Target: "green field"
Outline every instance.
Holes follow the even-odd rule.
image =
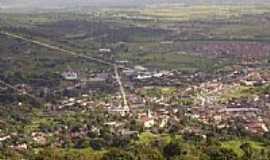
[[[239,157],[243,156],[244,152],[243,151],[240,147],[242,144],[247,143],[251,144],[252,147],[257,150],[260,150],[264,148],[263,143],[249,140],[232,140],[230,141],[226,141],[222,143],[222,147],[229,149],[232,149],[238,156]]]
[[[142,14],[143,15],[152,17],[164,20],[180,21],[201,20],[217,19],[218,18],[225,19],[234,17],[239,17],[246,14],[253,14],[251,15],[258,14],[268,13],[270,12],[270,8],[269,7],[259,6],[249,6],[241,5],[237,6],[225,5],[220,6],[218,5],[198,5],[196,6],[160,6],[149,8],[147,8],[141,12]]]
[[[228,102],[226,101],[234,99],[249,98],[256,98],[254,97],[269,93],[269,84],[264,84],[266,85],[258,86],[246,86],[242,85],[232,88],[225,90],[225,91],[222,95],[221,93],[220,100],[222,102]]]

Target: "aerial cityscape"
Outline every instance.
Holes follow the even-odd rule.
[[[270,160],[270,0],[240,0],[236,1],[206,0],[136,0],[20,0],[0,0],[0,160],[207,160]]]

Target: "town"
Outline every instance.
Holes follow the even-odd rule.
[[[97,9],[90,6],[64,9],[16,10],[1,7],[0,2],[0,159],[61,160],[223,160],[268,160],[270,156],[270,46],[269,42],[270,10],[268,5],[212,5],[152,4],[134,7],[102,7]]]

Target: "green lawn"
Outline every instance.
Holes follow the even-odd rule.
[[[241,150],[240,146],[245,143],[250,143],[251,145],[254,149],[258,149],[259,150],[264,148],[263,143],[249,140],[230,140],[232,141],[228,141],[222,142],[222,147],[229,149],[231,149],[240,157],[245,153]]]
[[[139,140],[134,143],[143,144],[150,144],[150,143],[155,141],[156,140],[160,140],[166,144],[167,144],[173,141],[173,139],[175,138],[176,140],[180,140],[182,139],[181,135],[176,135],[174,138],[171,135],[167,134],[154,134],[150,132],[144,132],[139,135]]]
[[[87,148],[83,149],[60,149],[60,152],[63,154],[76,154],[82,156],[82,155],[86,157],[91,158],[101,159],[101,158],[106,151],[95,151],[91,148]]]
[[[266,85],[258,86],[245,86],[243,85],[226,90],[225,91],[221,96],[220,99],[221,102],[225,102],[232,99],[249,98],[256,97],[254,96],[265,94],[269,92],[270,85],[268,84],[264,84]]]

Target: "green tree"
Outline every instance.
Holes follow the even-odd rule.
[[[176,156],[178,156],[182,155],[182,148],[179,143],[169,143],[169,144],[165,146],[163,150],[164,156],[168,159],[170,159]]]
[[[194,155],[185,155],[183,156],[177,156],[172,159],[173,160],[200,160],[200,158]],[[205,160],[207,159],[202,159]]]
[[[62,154],[57,150],[55,149],[50,148],[42,150],[39,154],[31,157],[30,159],[35,160],[64,160],[64,158]]]
[[[137,146],[135,152],[136,160],[165,160],[165,159],[159,150],[155,148],[149,146],[143,145],[139,145],[141,146]]]
[[[245,143],[243,144],[239,147],[243,150],[244,154],[241,158],[241,159],[246,160],[254,160],[252,158],[254,153],[253,149],[250,143]]]
[[[135,160],[135,157],[131,153],[124,150],[113,148],[114,149],[110,149],[107,153],[105,153],[102,159],[103,160]]]
[[[210,160],[237,160],[237,156],[232,150],[224,148],[219,148],[216,146],[212,147],[209,147],[207,150],[207,155],[208,155]]]

